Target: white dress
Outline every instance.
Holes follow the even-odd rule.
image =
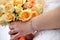
[[[0,40],[10,40],[10,35],[8,34],[9,30],[9,26],[7,25],[5,26],[0,26]]]
[[[36,40],[60,40],[60,30],[46,30],[41,32],[33,39]],[[59,6],[60,6],[60,0],[45,0],[46,4],[47,7],[44,9],[44,12],[47,12]],[[10,37],[8,33],[9,31],[9,29],[8,24],[6,27],[2,26],[4,27],[0,26],[0,40],[10,40]]]

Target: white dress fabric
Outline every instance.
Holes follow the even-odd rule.
[[[46,31],[42,31],[32,40],[60,40],[60,30],[44,30]]]
[[[60,6],[60,0],[44,0],[45,2],[45,7],[44,12],[47,12],[56,8]]]
[[[32,40],[60,40],[60,30],[44,30],[46,31],[39,32],[39,34]],[[45,7],[44,12],[47,12],[59,6],[60,6],[60,0],[45,0],[46,8]],[[10,37],[8,33],[9,31],[9,26],[8,25],[6,26],[2,26],[4,27],[0,26],[0,40],[10,40]]]
[[[10,35],[8,34],[9,30],[9,26],[7,25],[5,26],[0,26],[0,40],[10,40]]]

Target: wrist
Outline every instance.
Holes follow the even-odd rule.
[[[32,20],[29,22],[31,23],[31,27],[34,32],[33,33],[34,35],[37,31],[38,32],[36,25],[34,24]]]

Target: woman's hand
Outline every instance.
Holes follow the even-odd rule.
[[[11,37],[11,40],[16,40],[20,37],[24,35],[26,35],[34,32],[33,28],[32,30],[31,22],[30,21],[26,22],[18,21],[14,21],[16,22],[12,22],[9,27],[10,28],[10,32],[9,33]]]

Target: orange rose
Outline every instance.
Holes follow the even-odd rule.
[[[21,36],[18,40],[26,40],[25,36]]]
[[[4,14],[0,12],[0,17]]]
[[[25,10],[19,14],[19,18],[23,21],[27,21],[27,20],[31,19],[32,15],[31,11],[27,10]]]
[[[23,0],[14,0],[14,5],[23,4]]]
[[[36,11],[32,11],[32,17],[35,17],[39,15]]]
[[[0,25],[4,25],[4,22],[0,22]]]
[[[27,0],[28,2],[32,2],[36,0]]]
[[[12,13],[7,13],[6,16],[6,20],[9,21],[13,21],[15,19],[15,15]]]
[[[24,7],[23,5],[24,8],[29,8],[34,6],[35,2],[33,0],[32,2],[28,2],[24,3]]]
[[[5,6],[5,10],[10,10],[12,6],[11,4],[6,4]]]

